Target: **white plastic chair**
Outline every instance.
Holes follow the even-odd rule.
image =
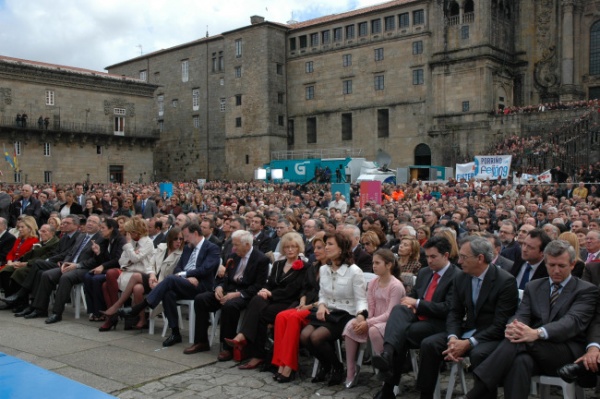
[[[583,388],[579,386],[574,383],[568,383],[558,377],[546,376],[542,375],[532,377],[532,384],[539,384],[540,388],[540,399],[550,398],[550,386],[557,386],[562,388],[563,396],[566,399],[585,399],[585,394]]]

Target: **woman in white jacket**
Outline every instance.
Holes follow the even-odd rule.
[[[126,222],[123,228],[126,234],[126,243],[123,247],[123,251],[119,260],[120,270],[120,274],[115,284],[113,280],[115,275],[107,276],[107,280],[103,287],[105,299],[110,298],[116,298],[119,290],[123,292],[125,291],[131,278],[138,272],[141,276],[142,284],[138,287],[137,283],[133,288],[133,303],[142,303],[144,294],[150,291],[152,282],[150,279],[150,273],[153,272],[151,261],[154,251],[154,246],[152,241],[148,236],[148,232],[146,223],[143,219],[137,218],[132,218]],[[112,322],[102,326],[99,331],[105,331],[111,328],[116,328],[117,322],[114,317],[111,317]],[[113,308],[120,300],[113,303],[107,303],[108,310],[103,313],[108,316],[114,316],[116,309],[113,313]],[[145,315],[140,315],[140,319],[135,328],[142,328],[145,323]],[[129,296],[124,294],[120,297],[125,301]]]
[[[342,383],[346,379],[343,365],[336,356],[333,343],[340,338],[347,322],[355,317],[360,320],[368,318],[365,281],[362,270],[353,263],[351,241],[346,235],[336,231],[336,233],[326,235],[325,253],[331,264],[322,266],[319,271],[320,279],[319,302],[317,310],[308,316],[309,324],[301,332],[300,341],[320,362],[320,370],[312,381],[317,382],[324,381],[331,370],[331,374],[328,384],[330,386]]]

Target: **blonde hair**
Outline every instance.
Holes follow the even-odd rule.
[[[29,236],[25,237],[21,237],[19,238],[24,238],[37,237],[38,227],[37,223],[34,217],[30,216],[22,216],[20,220],[18,222],[22,223],[27,227],[29,228],[30,232]]]
[[[574,248],[576,261],[580,261],[581,260],[580,255],[580,250],[579,241],[576,234],[572,232],[564,232],[559,235],[558,239],[563,240],[567,242]]]

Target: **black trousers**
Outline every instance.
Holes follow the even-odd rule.
[[[197,295],[194,299],[194,307],[196,315],[195,334],[194,343],[208,343],[208,327],[209,313],[221,309],[221,315],[220,322],[221,326],[220,331],[220,339],[225,349],[231,349],[224,342],[225,338],[233,339],[237,332],[237,327],[241,311],[246,308],[250,300],[240,297],[235,298],[228,301],[222,305],[215,297],[215,292],[205,292]]]

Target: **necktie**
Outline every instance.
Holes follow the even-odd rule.
[[[28,201],[24,199],[22,201],[22,210],[21,214],[24,214],[26,209],[28,205]]]
[[[82,251],[90,240],[91,239],[91,235],[86,235],[78,249],[72,261],[74,263],[76,263]]]
[[[530,278],[530,273],[532,269],[531,265],[527,262],[526,265],[526,267],[519,285],[519,289],[523,290],[525,289],[525,285],[529,282]]]
[[[142,212],[144,212],[146,203],[146,200],[143,200],[142,203]]]
[[[561,285],[558,283],[553,283],[552,286],[552,290],[550,296],[550,307],[552,308],[554,305],[560,293],[560,291]]]
[[[185,272],[195,269],[196,264],[197,254],[199,250],[199,248],[200,247],[196,246],[191,254],[187,264],[185,265],[184,270]]]
[[[589,253],[586,262],[587,263],[594,261],[595,257],[595,254],[593,253]]]
[[[423,299],[426,301],[431,301],[438,284],[440,277],[439,273],[434,273],[431,281],[428,287]],[[426,318],[428,317],[419,315],[417,319],[422,320],[428,319]]]
[[[238,268],[234,276],[234,281],[239,283],[243,277],[243,273],[244,273],[246,267],[247,261],[246,257],[242,257],[244,258],[241,258]]]
[[[475,277],[472,279],[477,281],[475,282],[474,283],[474,287],[472,295],[473,304],[476,304],[480,292],[481,284],[481,280],[479,277]]]

